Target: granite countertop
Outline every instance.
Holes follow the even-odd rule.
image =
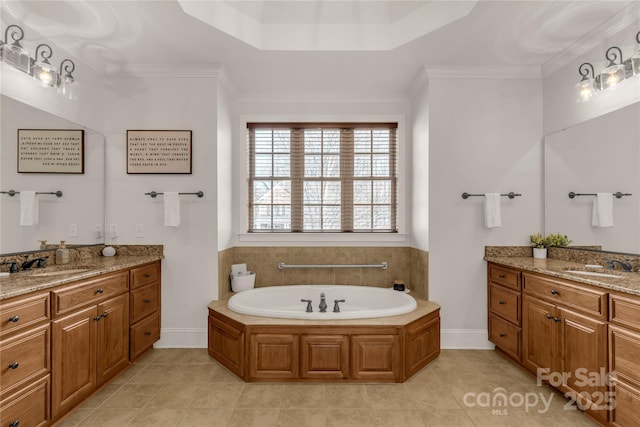
[[[605,268],[597,269],[585,267],[585,264],[574,262],[548,258],[546,259],[538,259],[530,257],[504,256],[484,256],[486,261],[526,271],[539,273],[563,279],[566,279],[602,288],[640,296],[640,272],[626,272],[615,270],[609,270]],[[591,276],[586,276],[573,273],[569,273],[565,270],[578,270],[614,274],[620,276],[619,278],[614,278]]]
[[[256,326],[263,325],[296,325],[339,326],[403,326],[441,308],[437,303],[430,301],[426,301],[412,296],[417,301],[417,308],[409,313],[393,316],[373,318],[353,319],[319,320],[309,320],[265,317],[241,314],[230,310],[227,305],[228,299],[213,301],[207,307],[246,325]]]
[[[25,294],[36,291],[44,290],[68,283],[132,267],[163,259],[162,255],[146,255],[124,256],[118,255],[111,257],[97,257],[69,263],[64,265],[53,265],[45,268],[15,273],[5,277],[0,277],[0,300]],[[70,271],[66,274],[42,276],[49,273],[64,270],[84,270],[82,271]]]

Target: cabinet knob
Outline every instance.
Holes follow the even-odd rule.
[[[104,291],[104,289],[102,288],[100,288],[96,290],[96,293],[102,294]]]
[[[150,336],[153,334],[149,331],[148,331],[144,333],[146,336]]]
[[[553,318],[554,322],[558,323],[561,322],[561,319],[557,317],[555,317]]]
[[[19,367],[19,363],[17,362],[13,362],[8,365],[8,368],[16,370],[14,369],[17,369]]]
[[[144,275],[145,278],[150,278],[151,276],[151,274],[147,273],[145,274]]]
[[[144,302],[146,303],[150,303],[153,301],[150,299],[145,299]]]
[[[94,318],[95,321],[99,321],[101,318],[101,316],[98,316]]]
[[[18,420],[16,420],[9,423],[9,427],[18,427],[20,425],[20,421]]]
[[[506,334],[502,333],[501,333],[498,335],[502,338],[506,336]]]
[[[549,320],[555,318],[550,314],[546,314],[546,318],[549,319]]]
[[[501,300],[498,302],[501,306],[502,305],[506,304],[506,302]]]
[[[506,276],[505,274],[499,274],[499,276],[498,277],[502,279],[507,277]]]
[[[552,295],[556,295],[560,293],[556,290],[554,289],[553,289],[550,291]]]
[[[14,323],[15,323],[19,321],[19,316],[15,315],[16,316],[12,316],[7,320]]]
[[[104,312],[102,315],[103,319],[104,318],[108,317],[108,312]]]

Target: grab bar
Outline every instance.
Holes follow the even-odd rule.
[[[388,268],[388,262],[384,261],[379,264],[306,264],[288,265],[283,262],[279,262],[276,267],[281,270],[293,268],[380,268],[384,270]]]
[[[63,195],[62,191],[58,190],[59,191],[51,192],[36,192],[36,194],[54,195],[59,198]],[[10,190],[6,191],[0,191],[0,194],[8,194],[10,197],[14,197],[16,194],[20,194],[20,191]]]
[[[595,193],[581,193],[569,192],[568,197],[572,199],[576,197],[577,196],[597,196],[597,194]],[[632,194],[630,193],[624,193],[617,191],[619,192],[613,193],[611,194],[618,199],[619,199],[625,196],[632,196]]]

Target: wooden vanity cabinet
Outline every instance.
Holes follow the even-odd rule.
[[[128,365],[129,339],[128,335],[129,323],[129,298],[128,294],[129,272],[125,271],[110,274],[71,285],[53,291],[54,312],[52,353],[53,365],[52,407],[54,419],[67,412],[96,389]]]
[[[153,344],[160,339],[161,282],[161,267],[160,262],[154,262],[131,269],[129,273],[131,288],[129,305],[130,329],[129,333],[131,342],[130,341],[129,357],[132,362],[152,348]]]
[[[611,424],[615,426],[627,427],[640,425],[640,297],[611,293],[609,297],[610,310],[609,323],[609,351],[610,371],[614,377],[610,385],[610,390],[616,401],[616,405],[611,414]]]
[[[522,273],[514,269],[489,263],[488,268],[488,332],[489,340],[495,344],[500,350],[517,361],[521,361],[521,315],[522,311],[521,294],[521,281]]]
[[[46,426],[50,418],[50,403],[49,398],[51,361],[50,356],[51,334],[50,323],[50,301],[48,291],[12,298],[0,302],[0,419],[3,425]]]
[[[523,273],[523,280],[523,365],[536,375],[558,373],[565,375],[564,379],[554,386],[564,392],[566,396],[574,399],[580,408],[585,410],[598,421],[606,423],[608,416],[605,399],[608,389],[605,381],[590,381],[586,379],[591,375],[607,372],[607,292],[594,288],[582,286],[577,283],[530,273]]]

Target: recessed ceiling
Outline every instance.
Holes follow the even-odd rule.
[[[416,39],[468,15],[478,0],[454,1],[441,1],[423,0],[419,1],[369,0],[344,1],[326,0],[291,1],[272,0],[252,1],[208,1],[179,0],[182,9],[188,14],[254,47],[263,50],[351,51],[390,50]]]

